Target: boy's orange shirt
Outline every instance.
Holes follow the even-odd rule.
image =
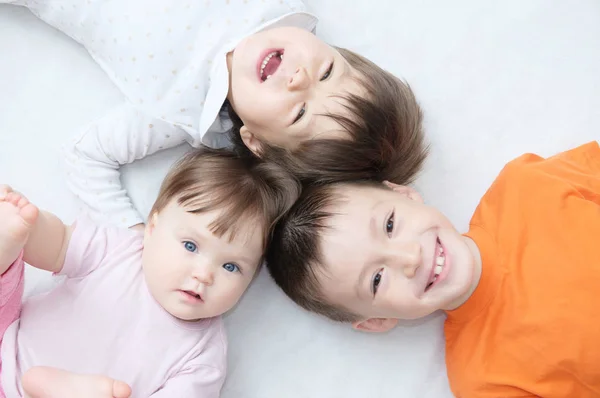
[[[448,375],[453,392],[458,397],[571,397],[575,398],[600,397],[600,149],[597,142],[593,142],[547,159],[530,154],[522,156],[507,165],[482,199],[471,221],[470,230],[466,235],[475,241],[481,251],[482,273],[480,283],[472,296],[460,308],[449,312],[445,326]]]

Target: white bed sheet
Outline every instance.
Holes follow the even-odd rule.
[[[367,56],[410,82],[426,112],[425,125],[431,144],[431,156],[416,186],[429,203],[440,207],[460,229],[464,229],[479,198],[505,162],[522,153],[533,152],[548,155],[600,137],[600,3],[594,0],[577,0],[439,1],[382,0],[378,1],[308,0],[309,6],[321,19],[317,34],[333,44],[349,47]],[[443,315],[437,314],[418,322],[408,323],[385,335],[362,334],[299,310],[273,285],[264,271],[241,302],[226,318],[230,341],[229,376],[223,391],[223,398],[451,397],[444,366]],[[60,168],[60,145],[73,136],[80,127],[99,116],[121,95],[80,46],[35,18],[26,10],[3,4],[0,8],[0,183],[8,183],[26,193],[34,202],[71,222],[80,207],[68,192]],[[126,168],[123,178],[138,207],[148,211],[169,164],[187,149],[182,147],[151,157]],[[29,268],[26,278],[26,295],[45,290],[51,285],[49,276]]]

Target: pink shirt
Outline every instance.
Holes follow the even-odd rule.
[[[101,374],[130,383],[134,397],[195,397],[199,398],[218,397],[225,377],[227,341],[221,318],[213,318],[195,322],[187,322],[176,319],[157,304],[147,289],[141,267],[143,237],[139,233],[128,230],[96,226],[86,218],[78,220],[67,253],[62,275],[66,275],[66,280],[50,292],[29,298],[23,305],[21,317],[8,328],[1,346],[2,366],[1,381],[7,397],[23,397],[20,379],[24,372],[32,366],[50,366],[80,373]]]

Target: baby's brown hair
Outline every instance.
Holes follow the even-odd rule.
[[[191,213],[201,213],[221,209],[221,214],[210,226],[213,233],[220,237],[227,234],[230,239],[234,239],[236,233],[246,225],[260,223],[264,232],[264,248],[266,249],[275,223],[292,205],[300,194],[300,185],[297,179],[287,171],[278,165],[266,162],[258,158],[240,157],[230,150],[201,147],[186,154],[173,166],[163,181],[158,197],[153,206],[150,215],[158,213],[174,200]]]

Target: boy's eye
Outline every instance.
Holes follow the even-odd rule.
[[[324,81],[328,79],[331,76],[334,63],[332,62],[327,70],[321,78],[320,81]]]
[[[231,272],[239,272],[239,268],[236,264],[230,263],[226,263],[222,266],[226,271]]]
[[[395,212],[392,212],[392,213],[388,219],[387,220],[385,227],[386,232],[390,238],[393,232],[394,228],[394,222]]]
[[[383,270],[379,270],[374,276],[372,282],[372,292],[374,296],[376,295],[377,291],[382,279]]]
[[[194,243],[189,241],[185,241],[184,243],[184,247],[187,251],[192,252],[196,252],[197,250],[197,245]]]
[[[298,122],[304,115],[306,111],[306,105],[304,104],[298,114],[296,118],[293,123],[294,124]]]

